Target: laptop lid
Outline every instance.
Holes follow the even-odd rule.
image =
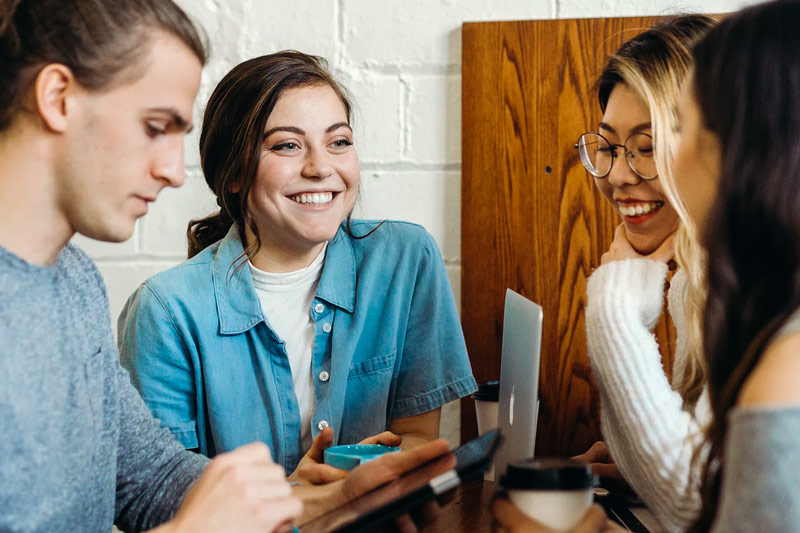
[[[507,288],[504,315],[499,401],[498,412],[498,427],[505,438],[505,443],[497,455],[495,466],[496,480],[504,474],[508,463],[521,459],[533,457],[535,442],[542,324],[543,312],[541,306]]]

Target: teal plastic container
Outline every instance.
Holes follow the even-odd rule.
[[[344,470],[351,470],[362,464],[377,458],[386,453],[396,452],[400,451],[400,447],[393,447],[376,444],[357,444],[353,445],[342,445],[329,448],[324,451],[324,460],[326,464]]]

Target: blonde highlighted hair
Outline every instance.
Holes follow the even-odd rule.
[[[696,231],[676,190],[672,176],[672,164],[677,146],[677,139],[675,107],[683,83],[692,65],[691,47],[716,21],[709,16],[690,14],[662,18],[649,29],[626,42],[609,60],[597,84],[600,105],[604,112],[611,92],[618,83],[624,84],[637,95],[643,105],[650,111],[656,168],[667,197],[677,212],[681,221],[676,242],[676,260],[687,276],[688,282],[683,299],[687,304],[688,341],[687,345],[688,353],[684,364],[675,369],[672,386],[681,396],[687,408],[696,403],[705,386],[705,366],[702,354],[702,311],[705,301],[704,278],[704,254],[698,243]]]

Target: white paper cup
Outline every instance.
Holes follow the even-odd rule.
[[[499,397],[499,381],[489,381],[478,384],[478,390],[472,396],[475,403],[478,432],[481,435],[497,427],[498,423]],[[484,473],[484,480],[494,481],[494,464]]]
[[[498,423],[498,412],[499,402],[495,401],[487,401],[475,399],[478,430],[479,435],[482,435],[491,430],[496,428]]]
[[[471,396],[475,402],[478,430],[479,436],[497,427],[498,417],[499,395],[499,381],[489,381],[478,384],[478,390]]]
[[[501,481],[501,486],[507,491],[509,500],[528,516],[546,526],[556,530],[569,530],[577,524],[592,505],[594,487],[597,483],[597,478],[591,472],[589,465],[580,461],[556,459],[529,460],[511,463]]]

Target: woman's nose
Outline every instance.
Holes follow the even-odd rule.
[[[616,187],[621,187],[625,185],[636,185],[641,179],[631,168],[627,160],[624,148],[619,148],[617,148],[617,154],[614,158],[613,164],[610,172],[607,178],[612,185]]]
[[[333,173],[333,169],[327,154],[322,150],[316,149],[312,149],[308,151],[302,173],[304,177],[311,178],[317,178],[321,179],[327,177]]]

